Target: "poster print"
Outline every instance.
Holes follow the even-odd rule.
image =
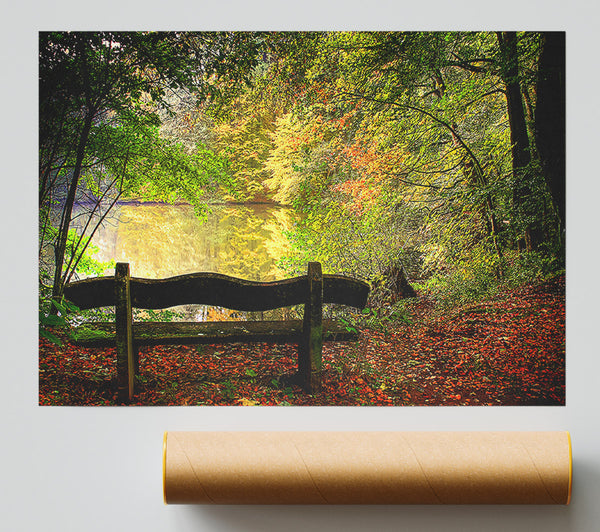
[[[565,34],[560,32],[44,32],[39,34],[39,265],[40,292],[39,405],[563,405],[565,401]]]

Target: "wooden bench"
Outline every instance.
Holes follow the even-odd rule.
[[[82,280],[66,284],[64,296],[82,310],[108,306],[115,306],[115,322],[87,323],[72,329],[69,336],[74,344],[87,347],[117,347],[117,363],[118,400],[123,403],[130,402],[133,396],[135,376],[139,369],[138,351],[140,346],[161,345],[220,344],[240,342],[298,343],[298,363],[297,382],[310,392],[318,391],[321,385],[322,341],[354,341],[358,335],[337,321],[322,319],[322,303],[341,304],[363,309],[370,290],[368,283],[343,276],[322,274],[320,263],[310,262],[307,275],[273,282],[255,282],[214,273],[197,273],[156,280],[129,277],[129,263],[117,263],[114,277],[102,277]],[[132,322],[132,308],[161,309],[184,304],[195,304],[217,306],[240,311],[263,311],[304,304],[303,320],[267,321],[187,322]]]

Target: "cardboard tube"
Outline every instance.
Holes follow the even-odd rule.
[[[169,432],[164,435],[163,478],[165,503],[194,504],[568,504],[570,499],[572,467],[570,438],[568,432]]]

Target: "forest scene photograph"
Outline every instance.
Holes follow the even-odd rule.
[[[565,405],[566,100],[565,33],[524,31],[112,32],[39,32],[39,295],[39,405],[318,406]]]

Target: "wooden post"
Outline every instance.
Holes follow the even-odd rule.
[[[322,314],[323,288],[323,280],[321,266],[319,262],[310,262],[308,266],[308,295],[304,311],[302,343],[299,347],[299,375],[302,385],[311,393],[318,392],[321,387],[322,349],[323,337]]]
[[[135,366],[133,348],[132,323],[132,312],[130,292],[130,275],[128,263],[117,263],[115,270],[115,315],[116,337],[117,361],[118,401],[122,403],[128,403],[133,399]]]

